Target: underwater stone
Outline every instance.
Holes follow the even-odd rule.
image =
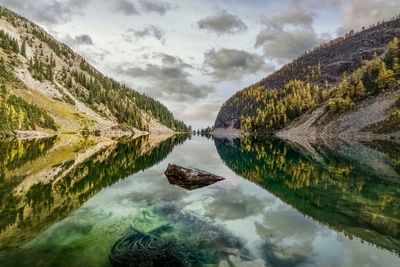
[[[189,168],[180,166],[173,164],[169,164],[165,172],[164,173],[168,179],[171,184],[177,185],[188,190],[191,190],[207,186],[213,184],[217,182],[226,179],[224,178],[205,171],[193,168]]]
[[[225,260],[224,260],[220,262],[218,266],[219,267],[230,267],[230,264]]]
[[[267,267],[266,263],[262,259],[258,259],[251,261],[243,261],[237,256],[229,256],[229,260],[228,261],[230,264],[230,266],[237,267]]]
[[[110,262],[113,267],[142,267],[146,266],[169,267],[173,267],[200,266],[200,259],[197,246],[189,242],[182,242],[178,240],[174,236],[162,237],[154,235],[171,230],[169,225],[163,225],[147,233],[135,228],[132,225],[130,231],[117,240],[112,246],[109,252],[109,258]]]

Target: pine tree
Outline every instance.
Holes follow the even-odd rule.
[[[394,63],[394,59],[400,57],[399,44],[397,37],[394,37],[392,41],[390,42],[388,47],[388,51],[385,58],[385,62],[389,68],[392,68]]]
[[[355,97],[357,98],[361,98],[365,96],[366,94],[366,89],[362,81],[360,80],[355,87]]]
[[[394,76],[394,74],[392,70],[387,68],[385,63],[382,60],[380,66],[379,70],[379,74],[377,78],[378,87],[380,91],[386,90],[389,87],[393,85],[395,81]]]
[[[25,39],[22,43],[21,49],[21,53],[26,59],[26,43]]]
[[[394,59],[393,57],[393,64],[392,68],[395,76],[396,78],[400,78],[400,66],[399,59],[400,61],[399,57],[395,57]]]

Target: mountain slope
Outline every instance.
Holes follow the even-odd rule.
[[[187,131],[186,125],[181,121],[176,120],[170,111],[159,102],[143,94],[137,92],[103,75],[65,45],[58,42],[38,26],[4,7],[0,7],[0,79],[1,87],[0,104],[2,108],[0,112],[0,121],[9,119],[10,123],[0,125],[0,131],[21,130],[35,130],[67,132],[76,132],[84,130],[97,130],[106,132],[115,129],[120,129],[132,131],[159,132]]]
[[[220,110],[215,123],[216,133],[226,133],[227,129],[236,133],[269,134],[285,129],[285,136],[302,134],[307,135],[311,127],[320,135],[330,136],[334,135],[338,136],[352,125],[362,120],[357,127],[352,127],[353,132],[372,132],[376,134],[390,134],[399,135],[400,126],[398,97],[399,99],[400,57],[400,46],[397,38],[400,34],[400,17],[387,22],[380,23],[357,33],[352,32],[322,45],[303,55],[257,83],[238,92],[227,101]],[[384,108],[379,109],[380,101],[384,101]],[[298,130],[290,132],[294,127]]]

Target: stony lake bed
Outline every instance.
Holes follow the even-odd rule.
[[[178,264],[197,266],[222,266],[229,262],[240,267],[250,262],[262,266],[400,266],[400,190],[400,155],[396,147],[386,143],[353,143],[339,142],[333,147],[316,146],[314,151],[308,151],[276,139],[216,139],[197,136],[170,136],[163,138],[143,136],[135,139],[127,139],[102,145],[92,140],[76,140],[77,145],[72,149],[57,138],[9,143],[2,141],[1,170],[0,262],[2,266],[111,266],[109,252],[115,241],[133,228],[145,233],[155,233],[159,237],[172,238],[181,250],[176,252],[185,259]],[[198,168],[227,178],[211,185],[192,190],[170,184],[164,173],[169,163]],[[59,151],[63,151],[64,158],[53,158]],[[33,178],[42,177],[39,182]]]

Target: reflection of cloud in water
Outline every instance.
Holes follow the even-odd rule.
[[[342,238],[341,242],[342,242],[341,246],[342,250],[340,256],[340,263],[344,266],[375,266],[394,267],[398,267],[398,256],[392,253],[384,253],[384,250],[380,250],[381,253],[376,253],[377,248],[373,245],[365,243],[361,247],[358,242],[354,242],[348,239]]]
[[[305,217],[300,213],[296,212],[294,209],[286,207],[282,205],[278,209],[269,211],[265,216],[264,223],[264,229],[258,229],[260,235],[267,237],[271,237],[271,235],[278,236],[289,236],[293,238],[300,239],[308,239],[319,229],[318,225],[314,223],[310,223],[310,220]]]
[[[193,167],[198,167],[206,165],[210,167],[214,165],[219,165],[221,160],[214,146],[206,145],[204,144],[204,140],[200,139],[201,140],[193,139],[191,141],[190,146],[181,146],[176,148],[176,153],[173,155],[175,156],[174,161]]]
[[[362,243],[357,239],[348,239],[342,234],[331,231],[315,222],[310,222],[310,220],[299,213],[290,208],[279,207],[278,209],[267,212],[262,223],[255,222],[256,229],[257,233],[263,241],[259,246],[260,256],[271,266],[281,267],[290,266],[386,266],[395,266],[396,256],[381,250],[381,254],[377,252],[375,247],[367,243]]]
[[[313,252],[313,248],[312,244],[315,236],[318,232],[319,228],[316,224],[312,223],[302,215],[289,208],[290,209],[282,209],[285,207],[280,207],[280,209],[269,211],[265,216],[263,224],[255,222],[257,234],[265,241],[260,245],[261,255],[263,259],[273,266],[298,266],[310,261],[311,255]]]
[[[215,218],[223,220],[234,220],[243,219],[253,215],[257,215],[262,212],[265,206],[265,202],[261,199],[257,197],[243,193],[241,188],[238,187],[230,190],[219,189],[213,192],[211,196],[215,199],[208,205],[206,214],[208,217]]]
[[[184,198],[188,194],[185,189],[170,185],[166,177],[160,175],[159,171],[149,171],[143,176],[133,178],[130,185],[129,184],[125,185],[131,189],[129,191],[120,194],[114,197],[114,201],[122,203],[124,205],[136,206],[140,205],[150,205],[155,204],[161,202],[178,202]]]
[[[304,247],[300,245],[284,246],[286,247],[277,246],[275,242],[274,243],[267,240],[261,245],[262,256],[265,261],[272,266],[283,267],[289,267],[298,266],[304,264],[310,260],[308,255],[303,254],[302,251]]]

